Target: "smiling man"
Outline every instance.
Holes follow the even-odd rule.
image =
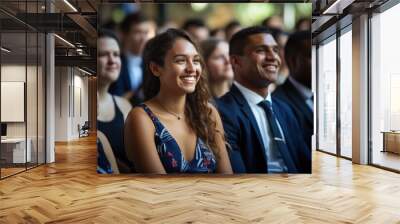
[[[222,119],[229,147],[230,159],[234,173],[311,173],[311,151],[306,145],[302,137],[298,122],[289,106],[283,102],[271,97],[268,88],[270,84],[276,81],[281,60],[279,56],[279,48],[273,37],[265,27],[250,27],[237,32],[230,41],[229,53],[235,80],[231,90],[216,102]]]

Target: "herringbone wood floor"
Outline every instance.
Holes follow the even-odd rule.
[[[95,138],[91,137],[67,144],[56,144],[56,163],[40,167],[7,179],[0,181],[0,223],[178,223],[374,223],[400,223],[400,175],[368,166],[351,165],[351,162],[318,152],[313,154],[313,175],[291,175],[287,176],[275,175],[209,176],[186,177],[104,176],[95,174],[96,157]]]

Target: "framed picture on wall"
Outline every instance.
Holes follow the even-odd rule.
[[[25,96],[25,82],[19,82],[15,81],[15,82],[2,81],[1,84],[1,122],[24,122],[24,114],[25,110],[24,106]]]

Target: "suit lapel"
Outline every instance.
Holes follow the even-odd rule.
[[[256,133],[256,136],[258,141],[263,148],[264,149],[265,147],[263,143],[262,139],[257,122],[256,121],[252,111],[246,100],[238,88],[234,85],[232,85],[231,92],[241,109],[244,115],[250,122],[253,129]],[[262,154],[265,155],[265,153]]]

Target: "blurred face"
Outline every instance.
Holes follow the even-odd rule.
[[[215,32],[214,37],[219,38],[217,39],[225,40],[225,32],[224,31],[220,29],[221,30],[216,31],[216,34]]]
[[[205,27],[189,27],[188,29],[188,33],[198,42],[200,42],[207,39],[209,36],[209,32],[207,28]]]
[[[282,18],[278,16],[274,16],[270,17],[270,18],[266,25],[268,27],[280,29],[282,30],[284,25],[283,22]]]
[[[107,37],[103,37],[98,39],[98,57],[97,55],[98,66],[99,82],[112,83],[118,79],[121,67],[120,50],[117,42],[115,39]]]
[[[229,45],[225,42],[220,42],[212,53],[209,57],[207,61],[207,66],[209,74],[209,77],[210,81],[223,81],[232,80],[233,78],[233,73],[231,65],[229,61]]]
[[[303,31],[310,30],[311,28],[311,21],[309,20],[303,20],[299,25],[298,29],[296,30],[299,31]]]
[[[255,89],[264,88],[268,87],[269,84],[276,81],[278,75],[278,71],[281,64],[281,61],[279,55],[279,48],[277,44],[272,35],[264,33],[257,34],[251,35],[247,38],[246,45],[244,48],[243,56],[235,56],[235,71],[237,71],[241,82],[243,82],[249,88],[255,90]]]
[[[310,41],[302,41],[301,46],[302,50],[295,55],[290,63],[292,64],[293,70],[291,75],[298,81],[304,85],[310,88],[311,88],[311,45]]]
[[[178,38],[174,43],[171,49],[166,54],[164,62],[164,66],[159,66],[159,72],[152,73],[159,75],[161,88],[165,89],[170,92],[174,92],[178,94],[183,94],[194,93],[196,85],[200,78],[202,72],[202,68],[200,56],[193,44],[182,38]]]
[[[130,53],[137,55],[141,54],[146,43],[149,38],[151,31],[152,25],[148,22],[143,22],[141,23],[132,25],[130,31],[126,35],[124,39],[125,43],[125,44],[129,49]]]
[[[302,44],[304,50],[302,51],[301,55],[301,65],[302,63],[301,70],[300,68],[302,74],[311,74],[311,43],[308,41],[304,41]],[[311,75],[308,76],[311,78]]]

